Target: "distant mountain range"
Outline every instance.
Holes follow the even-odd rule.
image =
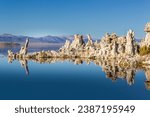
[[[74,38],[74,36],[73,35],[65,36],[52,36],[50,35],[42,37],[37,37],[23,36],[18,36],[10,34],[4,34],[0,35],[0,42],[10,42],[13,43],[13,42],[17,43],[15,42],[20,43],[24,43],[27,37],[28,38],[30,39],[30,42],[34,42],[47,43],[63,43],[67,40],[68,40],[72,41]],[[85,35],[84,37],[85,41],[87,41],[87,37]]]
[[[0,42],[13,43],[21,43],[21,44],[25,42],[26,38],[29,38],[31,43],[37,43],[35,42],[40,43],[58,43],[56,44],[64,43],[67,41],[65,40],[70,40],[72,42],[74,40],[74,36],[73,35],[63,36],[51,36],[51,35],[40,37],[36,37],[24,36],[20,36],[9,34],[3,34],[1,35],[0,36]],[[82,36],[84,37],[84,41],[87,42],[88,38],[87,40],[87,36]],[[134,39],[138,42],[141,40],[139,39]],[[94,41],[97,39],[93,38],[93,42]]]

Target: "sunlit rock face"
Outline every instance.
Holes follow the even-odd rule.
[[[134,55],[135,54],[134,41],[134,32],[131,30],[130,30],[127,32],[126,41],[127,39],[126,44],[125,50],[126,48],[126,54],[129,55]]]
[[[94,43],[90,34],[87,35],[88,41],[86,44],[84,48],[84,52],[83,56],[86,57],[94,57],[95,56],[96,46],[95,48],[95,43]]]
[[[63,48],[67,50],[71,49],[70,48],[70,42],[71,41],[67,40],[66,41]]]
[[[145,27],[145,30],[146,34],[145,41],[147,45],[150,45],[150,23],[147,23]]]
[[[64,54],[68,56],[72,56],[74,55],[80,57],[86,57],[90,58],[92,57],[101,58],[105,57],[104,58],[108,57],[110,58],[114,58],[129,55],[127,56],[132,56],[138,53],[138,47],[135,42],[134,37],[134,32],[131,30],[130,29],[127,33],[127,36],[117,36],[116,33],[111,33],[113,34],[106,33],[104,37],[103,36],[100,42],[97,41],[93,42],[92,39],[91,35],[87,35],[88,41],[87,43],[84,42],[83,37],[83,36],[78,34],[74,35],[74,39],[72,43],[69,42],[71,41],[66,41],[66,42],[62,48],[60,49],[60,53],[58,53],[62,55]]]
[[[14,58],[18,57],[16,58],[25,57],[26,54],[27,56],[28,51],[29,39],[27,38],[24,46],[22,46],[18,54],[17,52],[16,54],[14,53],[10,50],[8,50],[8,57],[13,58]]]
[[[64,53],[69,54],[69,52],[71,48],[70,46],[71,44],[69,40],[66,40],[65,45],[64,43],[64,47],[63,45],[59,50],[60,54],[63,53],[61,54],[66,54]]]
[[[145,26],[144,32],[145,31],[146,32],[150,32],[150,23],[147,23]]]
[[[28,49],[29,39],[27,38],[24,46],[22,46],[19,52],[19,54],[24,55],[26,55],[28,51]]]
[[[76,34],[75,36],[74,34],[74,39],[72,43],[69,41],[67,39],[64,45],[64,46],[61,47],[58,52],[58,56],[63,57],[74,57],[78,56],[79,57],[80,55],[80,58],[82,54],[83,56],[82,51],[84,50],[85,44],[84,39],[83,41],[83,36],[78,34]]]
[[[102,37],[100,44],[101,49],[100,50],[100,55],[103,56],[115,56],[117,53],[117,35],[114,33],[111,34],[107,33],[106,33],[104,37]]]
[[[117,49],[118,54],[122,54],[125,53],[126,39],[126,37],[124,36],[120,36],[122,37],[118,37],[117,46],[118,44],[118,51]]]
[[[144,32],[145,31],[146,32],[146,36],[145,37],[140,44],[140,46],[150,46],[150,23],[147,23],[145,26]]]
[[[88,41],[85,46],[86,47],[88,47],[93,46],[93,42],[90,34],[88,36],[87,34],[88,40]]]
[[[76,34],[75,36],[74,34],[74,39],[71,45],[70,44],[71,48],[78,49],[81,47],[82,47],[86,44],[85,43],[83,39],[83,36],[78,34]]]

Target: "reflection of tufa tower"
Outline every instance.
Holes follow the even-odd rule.
[[[146,70],[145,73],[146,78],[147,80],[145,82],[146,88],[150,90],[150,70]]]
[[[134,84],[134,81],[135,71],[131,69],[130,69],[126,71],[127,75],[126,73],[126,79],[128,84],[130,85]]]

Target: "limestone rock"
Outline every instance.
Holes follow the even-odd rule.
[[[149,46],[150,44],[150,32],[146,34],[145,40],[145,44]]]
[[[51,53],[53,57],[57,57],[58,55],[58,53],[56,51],[52,50]]]
[[[71,45],[70,44],[71,48],[77,49],[84,46],[85,44],[84,39],[83,41],[83,36],[78,34],[76,34],[75,36],[74,34],[74,39]]]
[[[124,54],[125,52],[126,41],[126,37],[122,36],[120,37],[118,37],[117,43],[118,47],[117,52],[120,54]]]
[[[139,43],[140,47],[146,46],[150,46],[150,23],[147,23],[145,26],[144,32],[145,30],[146,34],[145,38],[141,40],[141,41],[140,45]]]
[[[112,56],[116,56],[117,52],[117,46],[115,41],[112,48]]]
[[[150,23],[147,23],[145,26],[144,32],[145,31],[146,32],[150,32]]]
[[[114,33],[111,34],[107,33],[106,33],[104,37],[102,39],[100,43],[100,49],[101,47],[99,54],[100,55],[106,57],[113,57],[117,55],[118,54],[117,51],[118,47],[117,42],[118,36]]]
[[[88,42],[86,43],[86,47],[91,46],[93,46],[93,42],[90,34],[87,35],[88,38]]]
[[[68,40],[66,40],[66,44],[65,42],[64,48],[68,50],[70,46],[70,41]]]
[[[26,55],[28,51],[28,49],[29,39],[27,38],[24,46],[22,46],[19,52],[19,54],[24,55]]]
[[[43,51],[42,51],[38,53],[38,58],[46,58],[47,57],[47,53]]]
[[[21,47],[19,53],[14,54],[13,52],[9,51],[8,52],[8,57],[21,58],[63,58],[90,58],[94,59],[101,58],[106,60],[112,58],[110,59],[115,59],[116,57],[119,61],[122,58],[132,58],[130,57],[136,58],[136,56],[140,55],[138,54],[140,49],[139,49],[142,44],[136,43],[134,39],[134,33],[131,29],[127,32],[127,36],[120,36],[120,37],[115,33],[110,33],[112,34],[106,33],[102,38],[99,43],[98,41],[93,42],[91,36],[89,35],[87,35],[88,39],[88,42],[86,43],[84,42],[83,37],[83,36],[78,34],[74,35],[74,39],[72,43],[70,41],[66,40],[65,44],[58,50],[60,51],[43,51],[30,54],[27,54],[28,50],[29,39],[27,39],[25,45]],[[149,45],[150,39],[150,23],[148,23],[145,28],[146,33],[147,33],[145,38],[143,42],[141,43]]]
[[[94,44],[94,45],[96,49],[100,49],[101,47],[100,48],[100,43],[98,43],[97,39]]]
[[[150,23],[147,23],[145,27],[146,36],[145,37],[145,45],[149,46],[150,44]]]
[[[127,55],[131,55],[131,56],[135,54],[134,41],[134,32],[131,30],[130,29],[127,33],[126,39],[127,41],[126,40],[126,45],[125,49],[127,50],[125,50]]]

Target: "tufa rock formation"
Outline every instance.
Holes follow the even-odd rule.
[[[90,35],[87,35],[88,40],[86,44],[84,40],[83,41],[83,36],[78,34],[74,35],[74,40],[71,42],[67,40],[66,39],[66,43],[57,51],[50,50],[48,51],[35,52],[30,54],[27,54],[28,50],[29,39],[27,39],[25,45],[20,49],[19,53],[14,54],[13,52],[9,50],[8,53],[8,57],[11,57],[15,59],[20,58],[32,58],[36,59],[41,58],[84,58],[99,59],[108,60],[117,59],[118,61],[117,65],[118,64],[125,66],[132,66],[138,63],[142,62],[146,64],[146,62],[149,62],[149,56],[146,57],[142,56],[139,54],[140,50],[141,49],[144,44],[149,45],[150,41],[150,23],[148,23],[145,28],[146,34],[145,40],[140,43],[136,42],[134,38],[135,34],[134,35],[134,31],[130,30],[128,31],[126,36],[119,36],[115,33],[109,34],[110,33],[106,33],[104,37],[99,41],[93,41]],[[149,46],[147,50],[148,51],[149,50]]]
[[[71,48],[75,49],[79,49],[83,47],[85,44],[83,38],[83,36],[78,34],[77,34],[75,35],[74,36],[74,40],[70,46],[71,46]]]
[[[19,50],[19,54],[24,55],[26,55],[28,51],[28,49],[29,39],[27,38],[24,46],[22,46],[20,52]]]
[[[8,50],[8,57],[16,59],[17,58],[23,58],[21,57],[25,58],[27,54],[28,51],[29,39],[27,38],[24,46],[22,46],[19,52],[19,53],[14,54],[11,50]]]
[[[135,53],[134,39],[134,32],[131,30],[130,29],[127,33],[126,40],[126,48],[125,46],[126,50],[126,54],[129,55],[133,56]]]
[[[145,27],[144,31],[146,32],[146,36],[145,37],[140,44],[142,46],[150,46],[150,23],[147,23],[145,26]]]
[[[145,41],[147,45],[150,45],[150,23],[147,23],[144,30],[146,33]]]

